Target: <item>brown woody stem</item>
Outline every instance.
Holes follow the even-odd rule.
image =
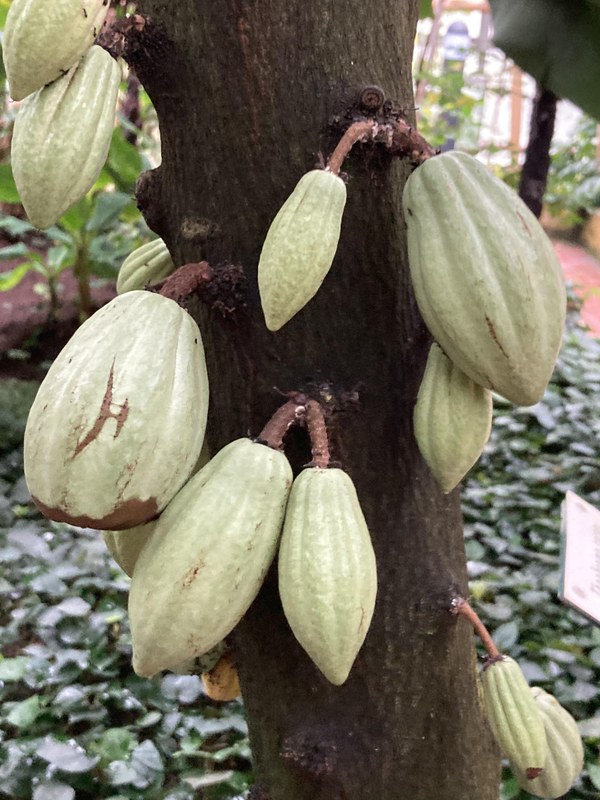
[[[410,159],[411,163],[416,166],[436,154],[436,150],[410,125],[403,119],[395,117],[380,123],[373,120],[362,120],[355,122],[346,130],[329,159],[326,169],[336,175],[339,174],[342,164],[352,148],[357,142],[369,139],[384,144],[390,154]]]
[[[214,271],[207,261],[185,264],[177,269],[160,284],[160,294],[179,303],[200,287],[209,282],[214,276]]]
[[[353,123],[345,132],[335,148],[328,161],[327,170],[338,176],[343,162],[354,145],[359,141],[375,137],[379,130],[379,125],[375,122],[371,120],[366,120]]]
[[[329,444],[326,425],[321,405],[318,401],[310,400],[306,404],[306,422],[311,444],[312,461],[308,466],[326,469],[329,465],[330,459]]]
[[[468,602],[463,598],[456,598],[452,604],[451,613],[455,614],[459,614],[466,618],[471,624],[475,632],[480,638],[487,652],[489,659],[495,661],[501,659],[502,655],[494,643],[487,629],[477,614]]]
[[[294,400],[290,400],[278,409],[267,423],[257,438],[275,450],[283,450],[283,439],[289,428],[294,424],[303,419],[306,412],[305,406],[299,403]]]

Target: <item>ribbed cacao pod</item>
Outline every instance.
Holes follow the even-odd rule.
[[[112,530],[135,527],[155,518],[189,477],[199,457],[203,441],[208,404],[208,383],[201,334],[194,320],[172,300],[148,292],[130,292],[114,299],[88,319],[76,332],[49,369],[29,413],[24,442],[25,477],[34,502],[47,517],[75,525]]]
[[[543,770],[546,759],[547,747],[546,736],[542,716],[528,684],[518,664],[509,656],[503,656],[499,659],[489,661],[483,672],[481,680],[485,710],[492,731],[503,754],[530,780],[536,777]]]
[[[223,655],[229,648],[225,640],[220,642],[203,655],[194,657],[172,667],[170,671],[176,674],[193,675],[199,676],[213,669],[217,664]]]
[[[223,655],[215,666],[209,671],[201,675],[202,684],[205,692],[210,699],[221,702],[226,702],[235,699],[241,695],[241,689],[238,674],[233,657],[232,652],[230,651]]]
[[[160,516],[155,529],[139,556],[132,579],[129,601],[134,670],[140,675],[149,676],[207,652],[230,633],[254,600],[275,554],[292,477],[291,468],[285,455],[264,445],[243,438],[227,445],[183,488]]]
[[[553,800],[566,794],[583,768],[584,758],[583,746],[576,722],[566,709],[562,707],[554,697],[539,687],[532,687],[531,691],[542,717],[547,741],[547,754],[543,772],[531,781],[512,764],[519,786],[534,796]]]
[[[565,316],[566,298],[562,271],[551,243],[535,217],[515,193],[474,158],[460,152],[447,152],[426,161],[411,174],[404,189],[403,202],[407,227],[409,260],[413,286],[419,309],[429,329],[448,357],[477,384],[494,390],[512,402],[527,405],[535,403],[542,397],[553,370],[561,342]]]
[[[303,176],[272,222],[263,245],[258,267],[258,282],[262,306],[268,330],[277,331],[306,305],[319,289],[333,262],[340,235],[341,222],[346,199],[346,188],[341,178],[326,170],[313,170]]]
[[[293,482],[287,509],[278,560],[279,590],[285,615],[296,638],[317,666],[331,683],[339,685],[345,681],[368,630],[374,609],[377,587],[376,563],[370,537],[352,480],[342,469],[307,468]]]
[[[106,545],[110,553],[114,560],[130,578],[133,574],[134,567],[140,552],[155,526],[155,521],[150,522],[130,529],[119,531],[103,531],[103,537]]]
[[[445,493],[451,492],[478,459],[490,435],[492,419],[492,396],[490,391],[476,384],[447,358],[439,346],[434,343],[431,347],[414,410],[414,431],[419,450]]]
[[[94,184],[107,157],[113,130],[117,97],[121,76],[121,66],[101,47],[93,46],[80,63],[55,82],[27,97],[21,106],[15,121],[11,150],[12,168],[17,189],[30,221],[39,228],[47,228],[55,223],[67,209],[82,198]]]
[[[2,45],[4,62],[10,88],[10,95],[15,100],[20,100],[49,83],[61,77],[82,58],[92,45],[102,27],[109,8],[109,0],[17,0],[13,0],[7,15]]]
[[[174,264],[168,249],[163,240],[158,238],[135,249],[124,261],[119,270],[116,285],[117,293],[121,294],[134,290],[140,290],[157,283],[171,274],[174,270]]]

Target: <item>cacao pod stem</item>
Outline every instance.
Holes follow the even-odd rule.
[[[502,656],[492,639],[487,629],[477,614],[468,602],[463,598],[456,598],[452,601],[451,608],[451,613],[465,617],[471,624],[475,632],[481,640],[487,652],[489,662],[500,660]]]
[[[312,459],[308,467],[317,467],[325,469],[329,467],[330,459],[329,444],[325,419],[321,405],[317,400],[309,400],[306,404],[306,422],[311,443]]]
[[[291,399],[279,408],[263,428],[256,441],[263,443],[276,450],[283,450],[283,439],[289,428],[293,425],[303,421],[306,413],[306,408],[304,404],[298,402],[297,400]]]

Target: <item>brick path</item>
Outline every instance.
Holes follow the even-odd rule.
[[[583,322],[589,329],[590,334],[596,337],[600,337],[600,261],[594,257],[583,248],[577,245],[561,241],[555,241],[554,245],[559,260],[563,268],[566,280],[572,283],[574,290],[583,300],[581,315]]]

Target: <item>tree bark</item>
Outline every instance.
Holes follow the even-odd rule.
[[[151,20],[128,44],[127,57],[155,105],[161,127],[162,166],[139,179],[138,200],[150,226],[165,239],[178,264],[206,259],[218,271],[212,300],[193,306],[205,343],[211,387],[208,438],[212,453],[234,438],[257,433],[284,399],[280,393],[298,389],[322,400],[328,408],[334,457],[353,478],[377,553],[379,584],[377,604],[369,635],[344,686],[330,686],[296,642],[284,618],[277,593],[275,566],[234,636],[258,784],[252,797],[273,800],[494,800],[498,795],[499,759],[478,702],[472,630],[448,611],[452,597],[468,592],[458,491],[443,496],[419,454],[412,433],[412,412],[430,341],[411,294],[400,193],[411,166],[389,156],[380,145],[358,145],[346,162],[348,198],[337,257],[317,296],[277,334],[266,330],[258,298],[255,267],[270,222],[303,173],[318,165],[320,152],[328,155],[358,109],[359,88],[376,83],[399,108],[413,109],[410,67],[418,3],[350,0],[223,0],[216,4],[189,1],[145,0],[137,9]],[[286,449],[296,470],[311,459],[306,436],[301,431],[289,437]]]
[[[542,212],[543,198],[546,189],[551,160],[550,155],[550,150],[555,124],[557,97],[554,93],[538,84],[532,111],[529,139],[520,179],[518,192],[520,196],[533,213],[539,218]]]

